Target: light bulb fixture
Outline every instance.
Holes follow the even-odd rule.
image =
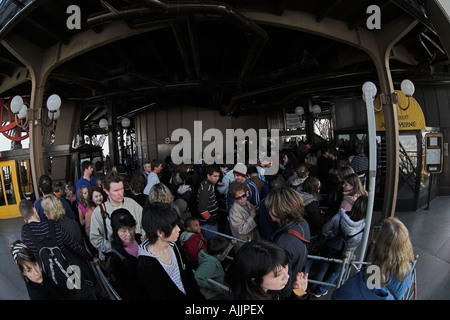
[[[304,114],[304,108],[300,106],[299,106],[295,108],[295,113],[300,116]]]
[[[128,128],[130,124],[130,120],[128,118],[124,118],[121,120],[121,124],[123,128]]]
[[[100,120],[99,123],[100,128],[105,129],[108,127],[108,120],[103,118],[103,119]]]
[[[365,100],[365,92],[369,92],[372,99],[374,99],[377,93],[377,89],[375,84],[373,82],[367,81],[369,82],[365,82],[362,87],[363,97],[364,102]]]
[[[52,94],[52,95],[48,97],[46,104],[48,111],[47,115],[50,120],[50,122],[49,123],[45,123],[43,115],[43,110],[45,109],[41,108],[42,115],[41,118],[41,122],[44,127],[46,128],[50,127],[53,123],[55,121],[60,117],[60,112],[59,110],[61,106],[61,98],[56,94]]]
[[[366,99],[367,96],[373,100],[375,99],[377,92],[377,88],[375,84],[372,82],[368,81],[363,84],[362,89],[363,95],[362,93],[362,98],[365,103],[367,103]],[[381,109],[376,109],[374,106],[374,110],[377,112],[381,111],[382,107],[379,108]]]
[[[304,108],[301,106],[297,106],[295,109],[295,114],[298,115],[301,123],[304,121],[305,111],[304,113]]]
[[[22,119],[26,119],[28,110],[27,106],[24,104],[20,110],[17,115],[18,118],[22,120]]]
[[[317,105],[313,105],[311,109],[311,111],[313,115],[313,117],[318,117],[320,115],[321,111],[322,111],[320,106],[316,104]]]
[[[22,129],[22,130],[26,131],[28,130],[28,126],[27,113],[28,109],[26,105],[25,105],[22,97],[18,95],[14,96],[10,103],[10,111],[13,112],[15,120],[16,125]]]
[[[408,105],[404,108],[400,105],[400,101],[399,98],[397,103],[400,109],[404,111],[406,111],[409,107],[411,103],[411,98],[414,93],[415,89],[414,84],[408,79],[406,79],[401,82],[401,91],[404,93],[408,100]]]

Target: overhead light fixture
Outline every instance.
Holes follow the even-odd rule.
[[[130,124],[130,120],[128,118],[124,118],[121,120],[121,124],[123,128],[128,128]]]
[[[400,104],[397,93],[395,92],[391,94],[391,100],[393,104],[397,104],[401,110],[406,111],[409,107],[411,103],[411,99],[415,91],[415,87],[413,83],[408,79],[406,79],[401,82],[401,90],[405,95],[408,99],[408,103],[406,107],[402,107]],[[366,96],[372,97],[374,100],[377,93],[377,89],[375,84],[369,81],[364,83],[362,89],[363,93],[362,97],[365,103],[366,102]],[[381,106],[379,110],[375,109],[377,112],[381,111],[383,103],[385,102],[381,101],[380,106]],[[380,95],[383,96],[383,94]]]
[[[295,114],[299,116],[300,122],[303,122],[304,120],[304,113],[305,115],[304,108],[301,106],[297,106],[295,109]]]
[[[103,119],[100,120],[99,123],[100,128],[105,129],[108,127],[108,120],[103,118]]]
[[[322,111],[320,106],[316,104],[312,106],[310,111],[312,112],[314,118],[318,117],[320,115],[321,111]]]
[[[397,103],[399,107],[399,108],[404,111],[408,109],[411,103],[411,98],[413,95],[415,91],[415,88],[413,82],[408,79],[406,79],[401,82],[401,90],[405,95],[408,99],[408,105],[404,108],[400,105],[400,101],[399,99]]]
[[[22,96],[16,95],[11,101],[10,105],[10,109],[15,115],[16,119],[16,123],[23,129],[28,129],[28,118],[27,120],[28,112],[28,107],[24,104]],[[60,116],[61,98],[56,94],[52,94],[47,100],[46,104],[48,111],[47,115],[51,122],[47,123],[44,120],[44,110],[45,109],[41,108],[41,122],[44,127],[50,127]],[[21,121],[17,121],[18,118]]]

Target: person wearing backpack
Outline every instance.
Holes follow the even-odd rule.
[[[47,274],[43,273],[39,263],[29,248],[20,240],[17,240],[10,244],[10,251],[12,256],[20,271],[22,277],[23,277],[30,300],[63,300],[68,299],[71,297],[66,290],[62,290],[61,287],[54,283],[52,279]]]
[[[308,248],[310,240],[310,231],[308,222],[303,218],[304,208],[304,203],[302,198],[298,192],[290,187],[285,186],[270,192],[265,201],[268,210],[272,220],[278,222],[279,228],[272,234],[271,241],[275,243],[286,250],[290,258],[288,267],[289,279],[286,285],[283,289],[284,294],[288,296],[291,294],[297,273],[304,272],[307,261],[308,252]]]
[[[31,201],[24,199],[19,203],[19,210],[26,224],[21,228],[21,240],[33,253],[36,259],[40,264],[43,272],[52,278],[54,282],[64,290],[68,290],[75,298],[79,296],[78,291],[68,287],[67,280],[69,277],[75,284],[75,288],[81,288],[81,280],[76,268],[70,267],[74,264],[68,259],[67,250],[71,250],[72,253],[81,259],[88,261],[93,261],[91,254],[71,236],[57,223],[52,220],[41,222],[38,214]]]
[[[357,198],[352,207],[351,211],[346,211],[341,208],[340,212],[334,216],[331,220],[324,225],[322,229],[322,237],[326,239],[321,249],[320,256],[331,258],[341,259],[346,252],[351,256],[362,240],[365,224],[365,220],[368,202],[368,196],[362,195]],[[339,275],[341,264],[321,260],[317,263],[313,263],[311,270],[311,279],[328,283],[334,283]],[[328,293],[329,286],[316,284],[311,284],[310,291],[312,295],[318,298]],[[340,249],[337,243],[340,243]]]

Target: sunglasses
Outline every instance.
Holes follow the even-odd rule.
[[[247,195],[245,194],[240,196],[239,196],[234,199],[236,200],[240,200],[244,198],[247,198]]]

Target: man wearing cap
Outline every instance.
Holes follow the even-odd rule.
[[[260,197],[258,188],[252,180],[248,177],[247,172],[247,166],[241,163],[237,163],[234,168],[233,171],[235,182],[239,182],[244,183],[246,188],[247,200],[255,206],[256,210],[258,210],[260,203]],[[228,192],[227,197],[227,212],[230,209],[234,202],[234,200]]]
[[[220,170],[218,166],[214,164],[206,166],[206,177],[201,183],[198,189],[197,197],[198,211],[198,216],[200,223],[204,228],[209,229],[214,231],[218,231],[218,222],[219,214],[218,205],[215,193],[215,186],[219,179],[220,175]],[[217,234],[210,232],[203,230],[203,233],[206,240]]]

